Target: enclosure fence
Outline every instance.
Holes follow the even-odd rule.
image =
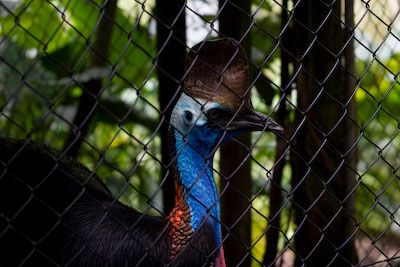
[[[235,39],[246,51],[249,68],[249,94],[255,109],[272,117],[285,129],[283,133],[258,132],[236,138],[221,147],[216,156],[214,172],[220,192],[222,237],[227,266],[400,266],[400,83],[400,3],[395,0],[276,0],[272,1],[256,0],[170,0],[2,0],[0,4],[0,137],[27,140],[45,144],[59,151],[60,158],[73,157],[99,176],[118,200],[144,213],[166,218],[173,207],[175,192],[169,168],[175,159],[168,154],[168,131],[170,114],[184,87],[186,55],[195,44],[217,37]],[[13,224],[23,210],[22,206],[13,216],[0,214],[0,244],[11,231],[18,231]],[[25,258],[16,259],[17,266],[28,266],[34,251],[28,251]],[[0,161],[2,166],[13,163]]]

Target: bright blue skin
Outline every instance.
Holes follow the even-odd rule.
[[[243,131],[228,131],[224,136],[224,131],[219,128],[210,128],[206,114],[211,108],[218,108],[224,110],[229,108],[215,102],[208,102],[190,97],[183,93],[173,110],[170,121],[175,141],[175,147],[177,158],[177,167],[184,190],[184,197],[191,213],[191,226],[194,231],[198,230],[205,221],[211,225],[213,229],[216,248],[222,245],[222,239],[220,219],[220,204],[218,191],[213,176],[213,158],[216,147],[220,140],[224,142],[238,135]],[[185,114],[189,112],[192,116],[188,118]]]
[[[223,134],[221,130],[208,128],[206,123],[202,126],[195,126],[185,137],[178,131],[174,129],[176,149],[178,155],[177,160],[177,166],[185,192],[185,199],[191,211],[191,226],[194,231],[199,229],[205,219],[211,224],[214,231],[215,246],[219,247],[222,242],[222,238],[220,220],[220,207],[219,196],[213,176],[213,154],[216,142],[219,141]]]

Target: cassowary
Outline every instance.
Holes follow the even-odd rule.
[[[241,47],[232,39],[217,39],[203,42],[193,47],[188,55],[186,66],[187,74],[184,80],[183,91],[171,114],[169,133],[169,149],[174,162],[171,167],[176,189],[175,206],[167,218],[149,216],[138,212],[118,201],[95,174],[75,161],[46,146],[27,141],[0,139],[0,266],[189,266],[225,266],[221,232],[219,195],[213,176],[213,154],[220,144],[244,132],[263,130],[281,131],[281,127],[270,118],[253,110],[250,101],[246,96],[248,85],[248,66],[246,57]]]

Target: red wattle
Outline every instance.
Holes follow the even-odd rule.
[[[225,260],[223,247],[221,245],[220,250],[220,251],[219,255],[216,260],[216,267],[226,267],[226,265]]]

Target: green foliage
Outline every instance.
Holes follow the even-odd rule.
[[[360,75],[360,86],[356,95],[358,114],[357,123],[361,130],[362,137],[358,144],[359,157],[358,164],[358,180],[360,184],[357,191],[356,209],[357,213],[357,220],[361,222],[361,229],[371,234],[374,239],[374,233],[382,234],[387,231],[393,233],[399,231],[399,226],[392,221],[398,217],[398,211],[400,199],[400,185],[398,173],[399,160],[398,153],[400,146],[399,132],[400,96],[400,85],[396,77],[400,70],[400,54],[395,54],[383,61],[357,61],[357,70]]]
[[[123,201],[141,209],[147,208],[150,197],[160,209],[160,197],[151,196],[158,190],[158,182],[160,170],[158,137],[149,138],[153,133],[158,115],[157,108],[157,93],[152,60],[155,55],[155,38],[149,32],[149,16],[134,11],[143,8],[138,3],[132,13],[118,8],[114,20],[108,60],[116,68],[90,66],[94,54],[92,50],[100,17],[102,1],[97,1],[97,5],[92,1],[71,0],[47,1],[32,1],[24,0],[9,8],[11,12],[1,12],[0,42],[1,61],[7,64],[0,64],[0,105],[2,110],[0,118],[0,136],[8,136],[16,138],[32,137],[35,141],[48,144],[58,149],[62,149],[77,107],[78,100],[82,93],[81,85],[92,79],[102,79],[106,88],[101,96],[98,114],[93,120],[89,137],[90,144],[83,143],[79,160],[97,172],[109,184],[112,191]],[[142,151],[146,143],[146,154]],[[127,92],[135,92],[131,97]]]

